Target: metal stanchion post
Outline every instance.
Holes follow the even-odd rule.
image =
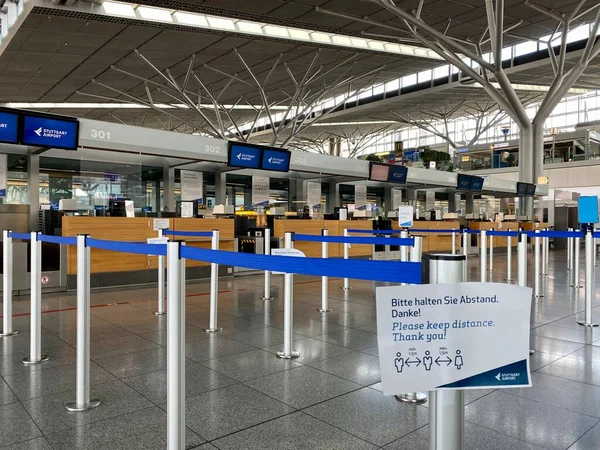
[[[519,228],[518,242],[517,246],[518,262],[518,267],[517,284],[522,287],[527,287],[527,275],[528,271],[527,266],[527,251],[528,253],[527,244],[527,234],[523,232],[522,228]],[[531,348],[529,351],[530,355],[536,353]]]
[[[278,358],[287,359],[298,358],[300,353],[292,349],[293,341],[293,275],[285,272],[284,277],[284,350],[276,353]],[[293,249],[293,233],[289,232],[285,232],[285,249]]]
[[[217,323],[218,305],[218,275],[219,265],[215,263],[211,263],[210,295],[210,319],[209,328],[204,329],[207,333],[223,331],[223,327],[218,327]],[[219,230],[213,228],[211,243],[211,250],[219,250]]]
[[[487,257],[486,253],[487,239],[486,231],[481,229],[480,234],[480,282],[486,282],[486,271]]]
[[[333,311],[328,305],[328,277],[323,276],[321,281],[322,283],[322,301],[321,308],[318,308],[318,311],[325,313]],[[322,242],[322,258],[327,259],[328,257],[328,242]],[[328,236],[328,229],[322,229],[322,236]]]
[[[427,395],[422,392],[413,392],[409,393],[399,394],[395,396],[396,400],[406,403],[419,404],[425,403],[427,400]],[[422,256],[422,236],[414,236],[414,245],[411,251],[410,256],[410,262],[421,262]]]
[[[452,228],[452,254],[455,255],[456,253],[456,233],[455,228]]]
[[[573,257],[573,238],[568,236],[567,241],[567,271],[572,271]],[[570,232],[574,231],[573,230],[572,228],[568,228],[569,233]]]
[[[271,272],[267,270],[264,273],[264,294],[262,300],[266,301],[273,300],[273,298],[271,295],[271,285],[270,287],[271,279]],[[270,255],[271,251],[271,231],[268,227],[264,229],[264,255]]]
[[[153,313],[156,315],[162,315],[166,314],[165,309],[165,294],[164,290],[165,284],[164,276],[165,274],[164,261],[164,257],[159,255],[158,258],[158,310]],[[164,236],[163,229],[158,229],[158,238],[162,238]]]
[[[464,390],[439,390],[430,392],[429,417],[429,450],[464,450]],[[466,263],[465,255],[430,255],[430,283],[434,284],[447,283],[457,283],[465,281],[463,267]]]
[[[491,273],[493,272],[493,265],[494,247],[493,243],[494,239],[492,238],[494,238],[493,234],[488,235],[489,249],[489,263],[490,281],[492,281]],[[489,231],[493,232],[495,230],[491,227]]]
[[[512,236],[508,235],[510,236],[507,236],[507,276],[506,280],[508,283],[512,283]],[[510,228],[506,231],[511,232]]]
[[[13,280],[13,247],[12,238],[9,236],[10,230],[4,230],[3,233],[3,327],[0,337],[7,337],[14,336],[20,332],[12,329],[12,302]]]
[[[344,242],[343,247],[343,255],[345,260],[349,259],[349,244]],[[343,281],[343,285],[342,289],[347,290],[351,289],[348,278],[344,278]],[[343,237],[348,237],[348,229],[344,229]]]
[[[572,287],[579,288],[581,287],[580,282],[580,254],[581,238],[578,236],[574,238],[573,264],[573,281],[571,285]],[[579,228],[574,232],[580,233]]]
[[[407,246],[400,246],[400,261],[403,262],[407,262],[409,259],[409,250]],[[409,238],[409,234],[407,229],[402,229],[401,233],[400,234],[400,238],[405,239]]]
[[[66,403],[65,407],[68,411],[75,412],[83,412],[95,408],[101,404],[100,400],[96,399],[90,399],[90,307],[90,249],[86,244],[87,235],[77,235],[77,349],[76,372],[76,401]]]
[[[548,243],[548,239],[547,237],[541,237],[542,251],[541,275],[547,275],[547,271],[548,251],[547,245]],[[548,231],[547,228],[542,229],[544,232]]]
[[[534,239],[534,297],[539,298],[544,296],[541,292],[541,285],[540,281],[541,269],[541,253],[540,249],[541,245],[541,239],[538,235],[540,231],[539,229],[534,231],[536,235]]]
[[[469,241],[469,237],[468,230],[469,229],[465,228],[462,230],[463,234],[462,238],[463,242],[463,256],[465,256],[465,263],[463,268],[464,272],[463,276],[464,280],[468,280],[468,257]]]
[[[22,359],[23,364],[28,365],[36,364],[47,361],[49,357],[41,354],[41,241],[38,241],[38,232],[32,232],[30,246],[30,303],[31,307],[30,314],[30,356]]]
[[[181,241],[170,241],[167,245],[167,305],[169,313],[167,317],[167,410],[168,432],[167,446],[168,450],[185,450],[185,290],[184,286],[185,278],[185,261],[180,257]]]
[[[584,226],[585,238],[584,236],[585,242],[585,320],[578,321],[578,324],[587,327],[595,327],[599,324],[593,322],[592,313],[592,303],[595,296],[594,283],[595,272],[594,265],[594,250],[593,225],[589,224]]]

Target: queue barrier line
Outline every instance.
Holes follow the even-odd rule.
[[[513,237],[518,237],[521,233],[522,232],[516,231],[506,231],[494,230],[490,230],[485,233],[489,236]]]
[[[86,246],[111,251],[136,254],[139,254],[151,256],[166,256],[167,252],[166,248],[166,244],[152,244],[128,242],[116,241],[111,241],[89,238],[86,239]]]
[[[375,234],[399,234],[405,230],[400,229],[394,230],[372,230],[352,229],[348,229],[348,232],[352,233]],[[406,228],[410,232],[435,233],[459,233],[461,230],[457,228],[455,229],[426,229]]]
[[[13,231],[9,232],[9,237],[14,239],[29,240],[31,239],[31,234],[29,233],[20,233],[12,232]]]
[[[163,235],[179,236],[198,237],[212,237],[213,233],[212,231],[181,231],[165,229],[163,230],[162,231]]]
[[[583,231],[541,231],[531,230],[522,233],[526,233],[528,237],[541,237],[562,238],[583,238],[584,236]]]
[[[350,244],[377,245],[414,246],[414,238],[393,238],[371,237],[332,236],[314,235],[298,234],[294,234],[294,241],[319,242]]]
[[[77,238],[73,236],[53,236],[41,234],[38,234],[38,240],[42,242],[52,243],[56,244],[65,245],[77,245]]]

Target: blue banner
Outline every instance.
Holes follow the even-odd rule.
[[[79,139],[79,122],[72,120],[65,120],[55,119],[43,116],[25,115],[23,117],[22,144],[26,145],[73,150],[77,150]]]
[[[18,143],[18,122],[19,116],[15,113],[4,112],[0,112],[0,142],[13,143],[15,144]]]

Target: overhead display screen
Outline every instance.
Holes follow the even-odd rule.
[[[485,179],[481,177],[471,176],[471,184],[470,189],[473,191],[482,191],[484,180]]]
[[[518,196],[523,196],[527,195],[527,183],[517,182],[517,192],[516,192]]]
[[[471,179],[470,175],[458,174],[457,181],[457,189],[462,190],[470,190],[471,188]]]
[[[73,150],[77,150],[79,139],[79,122],[75,120],[57,119],[45,116],[31,115],[23,115],[21,143],[26,145]]]
[[[264,150],[263,148],[261,167],[264,171],[265,170],[284,172],[288,172],[290,164],[291,154],[288,150],[279,149],[265,148]]]
[[[0,111],[0,142],[11,143],[18,143],[18,124],[19,118],[18,114]]]
[[[529,196],[534,196],[536,191],[536,185],[534,184],[528,184],[527,186],[526,195]]]
[[[394,165],[390,166],[388,181],[395,183],[406,184],[407,180],[408,171],[408,167],[405,166]]]
[[[240,144],[241,143],[229,142],[228,161],[229,166],[255,169],[259,169],[261,165],[262,147]]]
[[[373,181],[377,181],[384,182],[388,181],[388,178],[390,169],[390,165],[386,164],[380,164],[371,162],[370,167],[370,172],[369,179]]]

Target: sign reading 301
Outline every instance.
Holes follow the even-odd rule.
[[[91,132],[91,137],[95,139],[110,140],[111,140],[111,132],[102,130],[92,129]]]

